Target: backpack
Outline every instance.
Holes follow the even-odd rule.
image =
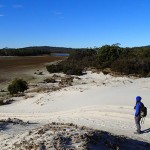
[[[147,116],[147,109],[143,104],[140,111],[140,115],[142,118]]]

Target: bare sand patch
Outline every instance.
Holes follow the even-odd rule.
[[[144,104],[148,107],[148,113],[150,110],[150,102],[149,100],[150,94],[149,90],[150,86],[150,78],[144,78],[136,79],[125,77],[114,77],[110,75],[105,75],[102,73],[92,73],[89,71],[86,75],[78,77],[74,77],[73,81],[72,86],[66,87],[56,91],[36,93],[29,93],[35,95],[25,99],[24,97],[14,97],[15,102],[10,105],[2,106],[0,108],[0,119],[15,118],[15,117],[26,121],[39,123],[37,124],[42,125],[52,122],[68,123],[72,123],[83,126],[83,125],[95,129],[106,131],[116,135],[123,135],[129,137],[133,139],[150,143],[150,131],[149,127],[150,121],[150,115],[147,116],[145,122],[142,126],[142,130],[143,134],[139,135],[135,135],[134,132],[136,129],[134,119],[134,112],[135,98],[137,95],[141,95],[143,99]],[[8,135],[10,136],[20,136],[20,132],[13,134]],[[4,133],[0,133],[3,137]],[[45,84],[46,87],[50,84]],[[60,76],[64,76],[62,73]]]

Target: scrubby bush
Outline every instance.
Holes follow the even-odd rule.
[[[89,58],[89,59],[96,55],[97,55],[97,51],[93,49],[81,49],[83,50],[79,49],[77,50],[72,52],[68,58],[68,60],[72,60],[70,61],[76,60],[74,61],[79,60],[80,61],[84,59],[85,58]]]
[[[28,85],[27,82],[21,79],[16,79],[13,81],[12,82],[8,87],[8,92],[9,90],[10,94],[14,95],[12,94],[18,94],[19,92],[23,92],[28,89]]]
[[[125,59],[119,59],[112,64],[112,69],[115,71],[125,74],[135,74],[140,75],[144,77],[148,76],[148,75],[150,71],[150,60],[148,59],[142,59],[142,60],[135,58],[127,58]]]
[[[96,62],[97,64],[96,60],[97,54],[97,50],[95,49],[83,49],[85,50],[81,49],[83,50],[77,50],[72,52],[68,58],[67,61],[69,63],[77,64],[76,65],[81,67],[83,68],[87,67],[91,67],[96,66]]]
[[[75,64],[67,64],[65,65],[64,65],[63,69],[63,73],[64,73],[68,75],[82,75],[83,68],[79,66],[78,66]]]
[[[46,68],[49,73],[58,73],[63,71],[63,65],[59,64],[55,65],[47,65]]]
[[[44,81],[44,82],[49,83],[55,83],[56,82],[55,79],[51,78],[46,78]]]
[[[68,63],[66,62],[61,64],[55,65],[53,65],[47,66],[47,69],[49,73],[57,73],[62,72],[68,75],[82,75],[82,69],[83,71],[82,67],[79,66],[81,65],[77,66],[77,65],[73,63]]]
[[[107,45],[103,46],[99,49],[97,57],[100,67],[103,68],[110,67],[112,63],[113,62],[118,59],[122,52],[121,48],[118,46],[114,45],[110,46],[111,45]]]

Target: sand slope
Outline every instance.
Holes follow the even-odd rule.
[[[74,85],[69,87],[64,88],[59,91],[56,91],[48,93],[43,93],[35,94],[33,98],[23,99],[25,98],[13,98],[16,100],[13,104],[5,106],[0,106],[0,119],[13,118],[15,117],[27,121],[38,123],[39,126],[53,121],[60,122],[69,123],[73,123],[79,125],[84,125],[96,129],[107,131],[119,135],[124,135],[134,139],[150,142],[150,115],[146,116],[145,122],[142,126],[143,134],[139,135],[132,134],[135,130],[134,115],[135,96],[141,95],[144,103],[150,113],[150,78],[144,78],[138,79],[123,77],[114,77],[110,75],[106,75],[87,72],[87,75],[82,76],[80,80],[74,78]],[[10,137],[17,134],[17,132],[10,134],[10,130],[6,130],[4,131],[0,130],[1,143],[6,142],[5,137]],[[25,131],[20,128],[20,133],[18,129],[18,135]],[[26,129],[26,131],[34,127]]]

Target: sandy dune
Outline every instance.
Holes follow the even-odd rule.
[[[0,119],[13,118],[17,118],[39,124],[36,127],[53,121],[67,123],[73,123],[79,125],[84,125],[96,129],[107,131],[119,135],[124,135],[129,137],[135,139],[143,141],[150,143],[150,115],[148,114],[142,127],[143,134],[139,135],[135,135],[133,132],[135,131],[134,114],[135,97],[138,95],[142,96],[144,104],[150,109],[150,78],[144,78],[138,79],[123,77],[114,77],[110,75],[103,75],[102,73],[98,74],[89,72],[87,74],[79,78],[82,80],[74,79],[73,86],[68,87],[64,88],[59,91],[55,91],[50,93],[44,93],[34,94],[34,97],[26,99],[22,98],[14,98],[16,101],[10,105],[0,107]],[[1,143],[5,143],[6,139],[4,138],[17,135],[29,130],[30,129],[35,128],[34,125],[24,130],[20,127],[17,132],[13,132],[3,131],[0,130]],[[150,110],[148,108],[148,113]]]

